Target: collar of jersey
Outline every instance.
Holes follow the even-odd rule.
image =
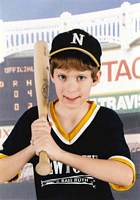
[[[70,132],[69,133],[64,130],[59,121],[55,112],[54,103],[55,102],[50,102],[50,111],[49,109],[50,113],[49,114],[52,119],[52,121],[50,118],[51,124],[52,122],[52,127],[56,133],[60,133],[59,137],[60,136],[62,140],[62,136],[66,142],[67,141],[66,143],[71,143],[71,142],[74,138],[75,137],[90,118],[97,106],[95,102],[91,102],[91,105],[88,111],[78,124],[74,127],[74,129]]]

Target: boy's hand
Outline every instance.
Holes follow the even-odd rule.
[[[31,126],[32,136],[31,142],[34,147],[37,156],[38,154],[39,156],[39,152],[44,151],[46,151],[48,155],[51,160],[59,160],[59,157],[62,151],[58,145],[55,142],[52,137],[50,131],[51,133],[51,127],[49,123],[46,119],[47,118],[42,117],[34,121]]]

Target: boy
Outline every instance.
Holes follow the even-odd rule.
[[[37,199],[65,200],[74,199],[114,200],[109,185],[111,185],[114,189],[122,191],[131,188],[135,180],[135,168],[133,163],[130,159],[130,153],[124,138],[123,127],[122,123],[116,113],[110,109],[96,105],[96,103],[88,100],[91,87],[98,83],[100,79],[100,60],[102,52],[99,42],[85,31],[79,29],[76,29],[60,34],[53,39],[50,55],[51,78],[55,86],[57,96],[57,100],[49,103],[49,113],[47,119],[43,117],[38,119],[37,107],[34,107],[24,113],[15,126],[12,132],[4,144],[1,153],[0,165],[0,181],[6,181],[15,177],[23,166],[28,162],[32,162],[34,168],[38,162],[38,155],[41,150],[45,150],[51,161],[53,171],[48,176],[40,176],[34,172],[36,189],[37,195]],[[9,165],[13,166],[9,169]]]

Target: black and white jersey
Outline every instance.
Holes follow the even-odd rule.
[[[69,152],[94,159],[111,159],[119,161],[127,164],[133,169],[135,178],[135,168],[133,163],[130,158],[130,153],[124,137],[123,125],[120,119],[117,114],[113,110],[103,107],[101,107],[92,102],[90,108],[86,114],[73,130],[69,134],[64,130],[59,121],[55,112],[54,105],[55,102],[51,102],[49,105],[49,109],[48,120],[51,122],[52,126],[51,134],[56,143],[64,150]],[[129,189],[132,185],[125,188],[120,186],[111,184],[100,180],[87,174],[85,174],[76,169],[57,161],[51,161],[52,169],[53,169],[50,175],[44,176],[40,176],[34,171],[35,182],[37,197],[37,199],[42,200],[77,200],[77,198],[81,199],[104,200],[114,200],[111,192],[110,185],[117,190],[125,190]],[[30,144],[31,136],[31,126],[32,122],[38,118],[37,107],[33,107],[24,113],[15,126],[10,135],[5,142],[3,146],[3,149],[0,153],[1,157],[11,155],[25,148]],[[30,161],[33,165],[34,169],[38,161],[38,157],[34,156]]]

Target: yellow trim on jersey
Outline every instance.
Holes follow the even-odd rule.
[[[9,157],[7,155],[0,153],[0,159],[2,158]]]
[[[97,60],[94,55],[87,51],[83,49],[76,47],[65,47],[67,48],[62,48],[55,51],[50,54],[49,57],[53,56],[54,55],[63,51],[70,50],[76,50],[81,52],[87,55],[96,63],[97,67],[101,66],[100,65],[98,61]]]
[[[96,106],[97,106],[95,102],[91,103],[91,105],[87,113],[86,114],[81,120],[70,133],[68,133],[64,130],[59,121],[57,117],[55,111],[54,104],[52,101],[50,104],[50,113],[55,124],[55,125],[63,137],[68,141],[72,141],[72,140],[77,134],[83,126],[89,119],[93,113],[96,108]]]
[[[12,180],[4,182],[4,183],[13,182],[17,181],[19,178],[21,174],[21,173],[16,174],[19,176],[15,179],[13,178]],[[9,156],[1,153],[0,154],[0,159],[8,157]]]
[[[135,185],[136,177],[136,172],[134,163],[129,159],[125,157],[121,156],[112,156],[112,157],[108,159],[118,161],[127,165],[132,169],[133,173],[133,179],[132,183],[128,186],[120,186],[115,184],[109,183],[111,185],[112,189],[119,191],[123,191],[128,190],[133,187],[134,183]]]

